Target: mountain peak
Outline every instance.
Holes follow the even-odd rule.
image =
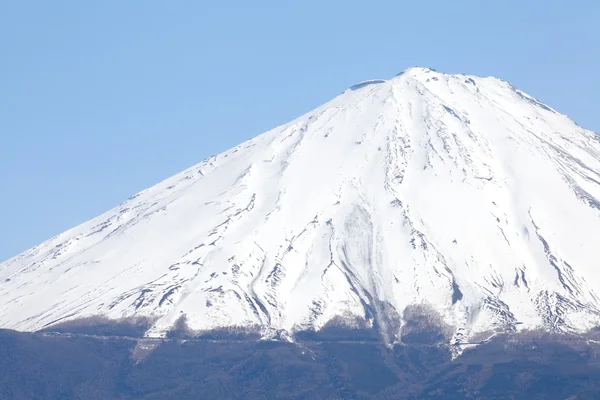
[[[419,66],[413,66],[404,70],[395,76],[400,76],[406,74],[424,74],[428,73],[437,72],[436,70],[431,68]]]
[[[424,74],[437,73],[436,70],[424,67],[413,66],[415,67],[410,67],[399,73],[393,78],[397,78],[403,76],[414,76],[412,77],[420,76]],[[370,80],[362,81],[354,85],[353,85],[348,89],[353,90],[357,90],[367,86],[372,85],[380,84],[388,82],[388,80],[382,79],[372,79]]]
[[[413,318],[422,317],[439,325],[454,343],[487,333],[539,328],[558,331],[581,331],[600,324],[600,286],[595,249],[600,239],[600,144],[596,136],[532,97],[498,80],[437,73],[417,66],[392,79],[365,81],[303,116],[200,163],[128,199],[123,204],[0,265],[0,328],[36,330],[74,319],[97,317],[117,319],[145,317],[153,322],[147,336],[163,336],[184,317],[189,328],[196,331],[235,327],[258,327],[264,332],[290,333],[335,324],[376,328],[387,341],[398,341]]]

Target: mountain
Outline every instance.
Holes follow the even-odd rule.
[[[583,332],[600,325],[600,270],[598,266],[600,235],[600,137],[506,82],[497,79],[439,73],[425,68],[410,68],[392,79],[369,81],[355,85],[331,101],[293,121],[206,160],[134,196],[112,210],[0,264],[0,328],[33,331],[87,318],[126,319],[145,318],[149,324],[146,337],[163,337],[182,322],[191,333],[234,328],[257,330],[263,335],[288,335],[335,326],[375,329],[388,344],[401,341],[420,325],[434,326],[447,341],[465,344],[500,333],[539,329],[560,332]]]

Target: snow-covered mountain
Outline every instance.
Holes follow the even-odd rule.
[[[600,137],[502,80],[461,75],[447,75],[423,68],[412,68],[389,80],[368,81],[354,86],[326,104],[293,121],[210,158],[134,196],[112,210],[0,265],[0,328],[36,330],[70,320],[94,316],[111,318],[150,317],[154,323],[147,336],[163,336],[184,314],[192,331],[237,326],[288,331],[321,328],[329,322],[376,326],[388,340],[395,341],[413,305],[428,311],[450,329],[457,342],[484,332],[540,328],[563,331],[582,331],[600,324]]]

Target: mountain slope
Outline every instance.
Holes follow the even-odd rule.
[[[356,85],[333,100],[290,123],[263,134],[137,194],[109,212],[60,235],[0,265],[0,328],[36,330],[69,320],[99,315],[115,319],[145,316],[153,320],[148,336],[163,336],[183,315],[192,331],[235,326],[259,327],[264,331],[318,329],[333,321],[351,326],[375,326],[387,341],[397,341],[404,325],[417,314],[436,321],[454,341],[466,341],[479,333],[536,328],[574,332],[600,325],[600,277],[597,245],[600,241],[600,137],[505,82],[496,79],[444,74],[414,67],[388,81],[369,81]]]

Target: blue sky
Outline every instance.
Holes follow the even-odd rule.
[[[463,1],[431,0],[426,2],[309,0],[298,2],[268,1],[114,1],[90,2],[57,0],[45,2],[2,0],[0,9],[0,262],[112,207],[131,195],[211,155],[294,118],[333,97],[356,82],[374,78],[388,78],[412,65],[428,66],[443,72],[499,76],[571,117],[586,128],[599,131],[600,53],[598,25],[600,4],[597,0]]]

